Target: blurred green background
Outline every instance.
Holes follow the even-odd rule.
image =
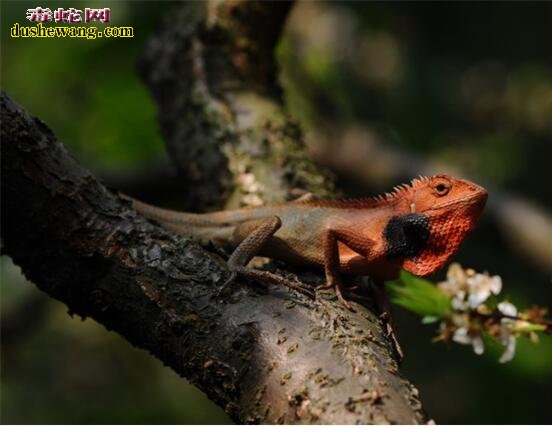
[[[307,130],[331,134],[361,128],[380,136],[388,146],[427,160],[443,161],[506,192],[520,194],[545,209],[551,210],[552,106],[552,3],[452,3],[304,2],[295,5],[277,52],[288,106]],[[20,274],[19,269],[7,257],[1,258],[2,278],[1,422],[6,423],[228,423],[229,419],[201,393],[156,360],[90,320],[69,317],[64,306],[44,296]],[[101,176],[117,173],[135,174],[167,159],[156,121],[156,107],[135,71],[135,62],[161,19],[174,5],[163,2],[42,2],[41,7],[111,7],[111,26],[134,26],[133,39],[11,39],[8,28],[16,22],[26,26],[25,11],[40,4],[20,1],[1,2],[2,89],[33,114],[45,121],[80,162]],[[491,347],[483,357],[475,356],[468,347],[430,343],[435,328],[422,325],[418,318],[396,308],[399,334],[407,356],[401,372],[419,388],[426,411],[439,423],[551,423],[550,400],[552,393],[552,339],[546,336],[537,346],[521,340],[515,360],[507,365],[497,364],[499,348]],[[550,272],[532,263],[508,244],[492,219],[486,216],[477,232],[464,245],[456,258],[464,265],[502,275],[508,297],[522,308],[535,302],[551,306],[552,282]],[[351,194],[366,191],[360,183],[343,178],[341,183]],[[370,158],[365,158],[365,168],[371,168]]]

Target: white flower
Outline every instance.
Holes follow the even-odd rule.
[[[453,336],[453,341],[454,341],[461,344],[471,344],[471,339],[468,335],[468,331],[466,327],[462,327],[457,329],[456,329]]]
[[[465,294],[464,292],[460,292],[459,294],[452,298],[451,303],[451,305],[454,310],[461,311],[466,311],[469,307],[468,303],[464,300],[465,298]]]
[[[451,296],[455,296],[461,294],[459,293],[465,294],[466,286],[466,281],[467,277],[466,273],[462,267],[457,263],[452,263],[449,267],[447,273],[447,280],[439,283],[438,286],[446,295]]]
[[[480,335],[478,335],[474,337],[472,341],[473,351],[474,349],[475,354],[480,355],[482,355],[484,352],[484,344],[482,339]]]
[[[506,348],[499,360],[500,363],[505,363],[511,361],[515,355],[516,343],[516,337],[514,334],[515,330],[514,330],[516,323],[521,322],[511,318],[501,318],[500,341]],[[502,314],[514,317],[517,316],[517,309],[511,302],[502,302],[498,304],[497,308]]]
[[[516,346],[516,337],[508,333],[503,335],[501,334],[501,340],[502,344],[506,346],[506,348],[499,360],[500,363],[505,363],[510,361],[514,358]]]
[[[456,329],[452,338],[455,342],[468,345],[471,344],[475,353],[479,355],[483,354],[484,350],[484,344],[482,339],[479,334],[471,335],[466,327],[461,327]]]
[[[476,308],[485,302],[491,294],[499,294],[502,288],[502,281],[500,276],[490,276],[486,273],[477,273],[472,269],[464,269],[457,263],[452,263],[447,272],[447,280],[438,284],[439,288],[447,295],[451,298],[451,304],[454,310],[465,311]]]
[[[467,284],[469,289],[469,293],[468,301],[471,308],[475,308],[487,300],[488,297],[492,294],[499,294],[502,288],[502,281],[500,276],[490,276],[486,274],[481,274],[477,273],[467,279]]]
[[[508,302],[502,302],[497,305],[498,310],[499,310],[502,314],[514,317],[517,316],[517,309],[512,303]],[[503,323],[505,320],[513,321],[512,320],[507,318],[502,318]]]

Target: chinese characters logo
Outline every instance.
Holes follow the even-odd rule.
[[[94,8],[85,8],[84,17],[83,21],[82,10],[73,8],[66,9],[59,7],[53,13],[50,8],[35,7],[37,8],[27,10],[27,19],[32,22],[48,22],[50,21],[68,23],[77,23],[98,21],[104,23],[108,23],[110,19],[110,8],[92,9]]]

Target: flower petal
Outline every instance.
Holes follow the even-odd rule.
[[[457,296],[456,296],[451,300],[451,304],[452,308],[459,311],[463,311],[467,310],[468,306],[468,305],[463,299],[463,294],[461,297]]]
[[[473,309],[474,309],[481,304],[487,300],[487,299],[490,295],[490,291],[486,289],[482,290],[480,290],[470,294],[468,298],[469,306]]]
[[[516,316],[517,314],[517,309],[512,303],[508,302],[502,302],[497,305],[498,310],[502,313],[502,314],[510,316]]]
[[[490,288],[492,293],[496,295],[500,293],[502,289],[502,280],[500,276],[496,275],[492,277],[491,276]]]
[[[478,355],[482,355],[484,352],[484,343],[480,335],[476,335],[472,340],[472,344],[474,352]]]
[[[500,363],[505,363],[510,361],[514,358],[516,346],[516,337],[512,335],[509,335],[505,351],[504,351],[499,360]]]
[[[447,272],[447,281],[453,283],[458,286],[462,286],[466,281],[467,276],[464,270],[459,263],[454,262],[450,265]]]
[[[466,327],[461,327],[457,329],[456,329],[453,335],[452,340],[458,343],[463,344],[471,344],[472,340],[470,336],[468,335],[468,331]]]

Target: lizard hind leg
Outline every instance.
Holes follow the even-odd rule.
[[[291,288],[311,298],[315,298],[313,292],[290,280],[270,272],[247,268],[246,266],[252,258],[256,256],[281,226],[281,219],[275,215],[252,223],[248,223],[244,224],[248,231],[247,235],[234,250],[227,262],[227,264],[231,272],[231,276],[223,285],[219,290],[219,294],[236,279],[237,275],[269,282],[274,284],[281,285]]]

